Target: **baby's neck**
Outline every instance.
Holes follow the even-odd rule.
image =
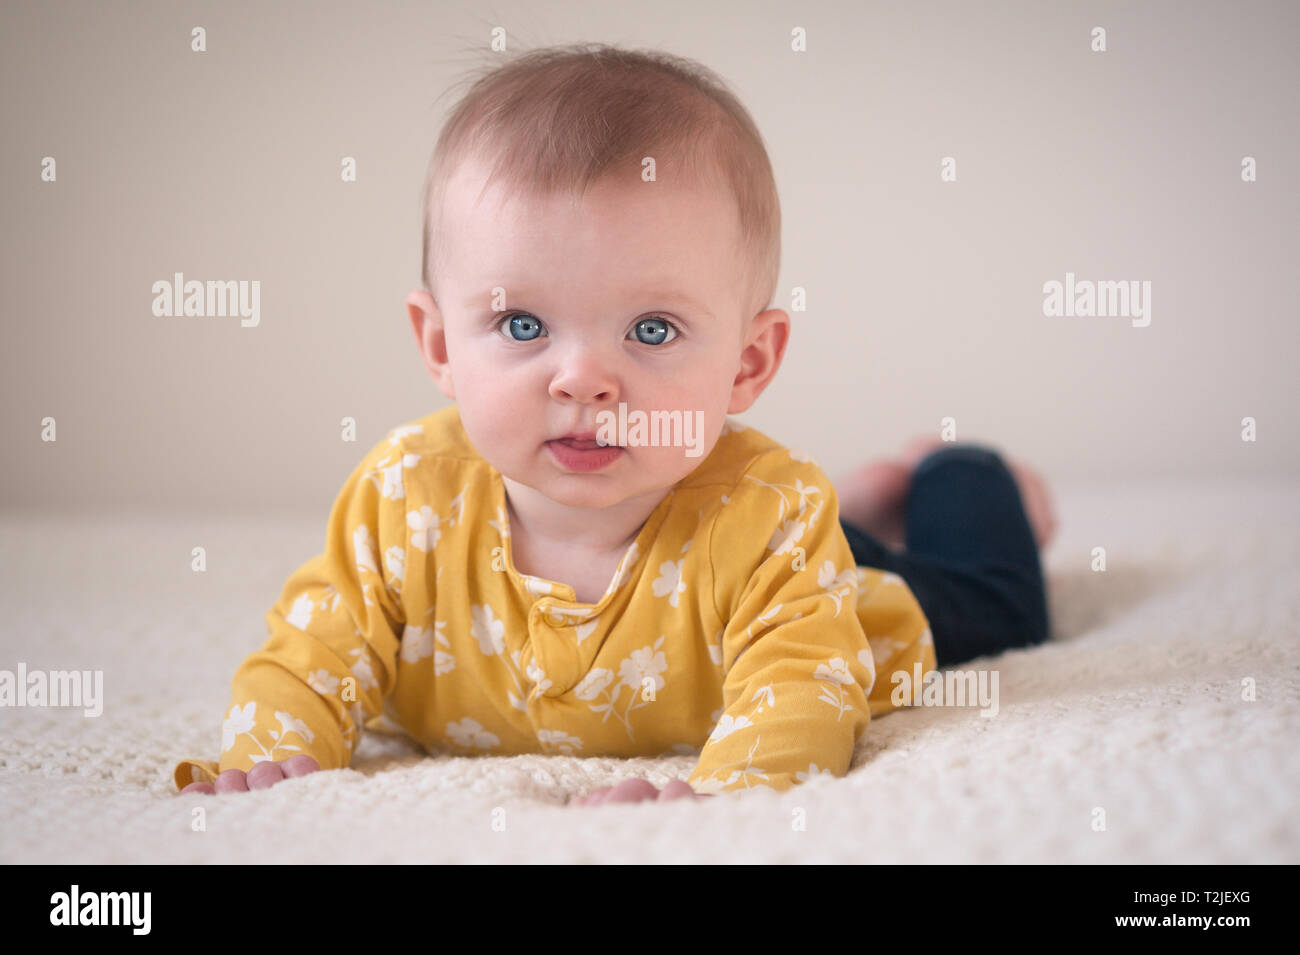
[[[628,500],[610,508],[596,510],[559,505],[535,490],[506,479],[507,503],[515,567],[518,572],[570,584],[582,602],[596,602],[583,597],[597,587],[602,593],[622,557],[650,516],[669,491]]]

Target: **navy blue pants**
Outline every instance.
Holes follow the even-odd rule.
[[[855,526],[841,521],[857,564],[894,572],[907,582],[929,620],[939,666],[949,666],[1012,648],[1039,644],[1048,639],[1050,630],[1044,581],[1038,549],[1015,480],[996,451],[976,444],[958,444],[931,452],[917,464],[908,493],[905,512],[905,551],[896,552]]]

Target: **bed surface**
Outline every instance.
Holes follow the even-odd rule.
[[[222,796],[174,796],[171,769],[184,756],[216,758],[233,669],[264,640],[262,619],[291,570],[321,549],[326,514],[297,518],[35,514],[0,514],[3,669],[103,669],[105,703],[99,718],[68,709],[0,708],[0,861],[9,862],[709,862],[941,862],[1300,863],[1300,828],[1293,823],[1300,787],[1300,492],[1292,482],[1225,481],[1056,486],[1061,529],[1045,556],[1055,633],[1047,645],[965,665],[999,671],[1000,711],[990,720],[973,708],[914,708],[871,721],[845,779],[821,779],[786,793],[761,792],[683,803],[566,808],[565,798],[634,774],[658,783],[690,773],[693,758],[429,757],[402,735],[367,734],[349,769],[285,781],[266,791]],[[190,571],[190,550],[206,547],[207,572]],[[1107,548],[1107,572],[1089,570],[1094,546]],[[191,831],[192,809],[206,807],[206,831]],[[1246,680],[1254,683],[1255,701],[1242,700]]]

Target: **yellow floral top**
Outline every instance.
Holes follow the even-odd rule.
[[[454,405],[394,430],[370,450],[343,486],[329,517],[324,551],[294,571],[266,618],[270,638],[235,671],[219,761],[187,758],[175,766],[174,783],[213,782],[220,771],[308,753],[324,769],[347,767],[363,727],[395,723],[431,751],[463,755],[541,753],[614,756],[699,754],[688,782],[700,793],[760,787],[785,790],[818,774],[844,775],[869,717],[891,711],[896,670],[913,679],[936,668],[929,625],[909,587],[895,574],[856,566],[838,521],[835,489],[815,461],[729,419],[713,451],[659,503],[625,553],[603,597],[595,604],[578,603],[570,585],[519,573],[513,565],[503,477],[473,448]]]

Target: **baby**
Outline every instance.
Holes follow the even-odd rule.
[[[434,151],[426,185],[422,286],[405,299],[425,367],[453,405],[395,428],[369,450],[344,485],[329,517],[324,552],[295,570],[266,618],[270,638],[236,670],[219,760],[184,759],[173,773],[180,792],[244,791],[314,770],[347,767],[363,729],[394,724],[431,750],[458,755],[540,753],[617,756],[688,754],[698,758],[690,775],[663,788],[632,779],[574,802],[664,799],[764,788],[782,791],[818,775],[844,776],[868,720],[902,706],[893,677],[1047,638],[1038,546],[1052,530],[1043,482],[1024,468],[1011,473],[992,450],[925,440],[843,482],[847,510],[815,460],[727,417],[748,410],[777,373],[790,335],[790,316],[770,306],[779,272],[780,209],[763,140],[745,109],[707,69],[672,56],[588,45],[533,51],[483,75],[454,109]]]

